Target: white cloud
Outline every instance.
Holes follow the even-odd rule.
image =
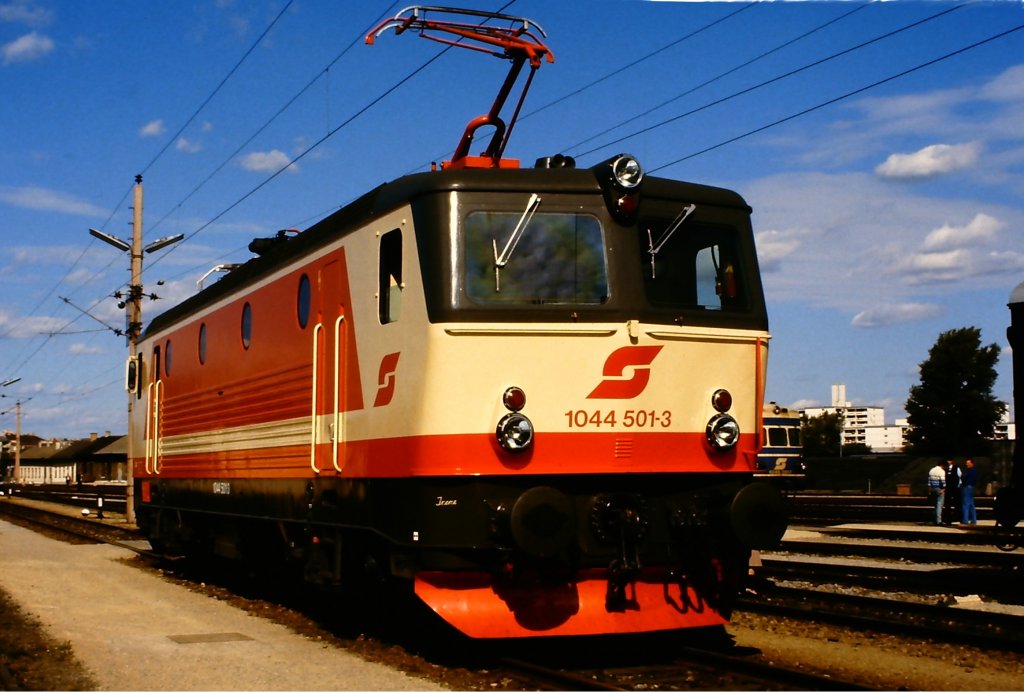
[[[968,249],[961,248],[943,252],[924,252],[910,254],[898,264],[898,272],[907,281],[913,284],[956,281],[970,275],[972,254]]]
[[[68,351],[70,354],[77,355],[96,354],[105,352],[100,348],[95,346],[82,343],[74,343],[69,346]]]
[[[39,59],[51,53],[55,47],[54,41],[47,36],[34,31],[4,45],[0,49],[3,56],[4,65],[21,62],[27,62]]]
[[[23,245],[10,247],[7,253],[7,257],[15,266],[30,267],[38,267],[47,265],[62,266],[66,267],[71,265],[82,256],[82,247],[69,244],[58,244],[56,245]],[[105,260],[109,260],[109,253],[104,250],[101,255],[102,259],[95,259],[89,255],[89,263],[95,265]],[[21,278],[26,282],[43,280],[41,276],[30,274]],[[90,276],[96,274],[95,267],[83,267],[83,270],[90,272]],[[27,237],[23,239],[31,242],[31,238]]]
[[[1021,122],[1024,117],[1024,65],[1016,65],[995,76],[981,74],[975,84],[881,97],[867,97],[856,100],[843,107],[846,115],[819,131],[804,130],[787,142],[804,150],[801,156],[812,165],[831,166],[862,161],[871,158],[881,161],[910,141],[915,142],[925,137],[948,146],[978,146],[977,155],[985,154],[985,166],[973,166],[971,176],[997,180],[1014,162],[1003,158],[1004,153],[1022,140]],[[916,172],[927,152],[925,148],[916,152],[900,152],[878,167],[878,176],[904,165]]]
[[[756,237],[768,303],[781,301],[844,310],[853,316],[875,305],[910,303],[943,303],[943,297],[955,291],[1000,288],[1024,273],[1024,249],[996,242],[1008,233],[1004,229],[1024,227],[1024,210],[988,202],[982,215],[978,200],[919,194],[918,190],[894,186],[868,173],[823,174],[825,173],[780,174],[737,185],[754,210],[754,229],[801,229],[797,232],[768,231]],[[953,228],[948,219],[971,220],[961,228]],[[781,261],[784,271],[774,271]]]
[[[290,159],[284,152],[274,149],[268,152],[255,152],[247,155],[242,158],[241,165],[245,170],[257,172],[269,172],[273,173],[278,171],[289,164]],[[297,172],[299,168],[295,165],[291,165],[288,169],[292,172]]]
[[[977,142],[959,145],[939,144],[931,145],[910,154],[893,154],[874,170],[879,175],[886,178],[925,178],[972,166],[977,162],[981,147]]]
[[[873,328],[929,319],[942,314],[942,309],[939,305],[918,303],[900,303],[879,305],[860,312],[851,321],[852,326],[863,328]]]
[[[181,137],[176,141],[175,146],[176,150],[185,153],[191,154],[200,152],[203,148],[201,143],[187,140],[186,138]]]
[[[789,408],[797,410],[801,410],[809,408],[818,408],[822,407],[822,403],[820,401],[813,399],[801,399],[795,401],[789,405]]]
[[[167,130],[161,118],[151,121],[141,128],[138,133],[140,137],[153,137],[162,135]]]
[[[22,0],[16,0],[5,4],[0,4],[0,22],[20,23],[32,26],[39,26],[49,24],[53,21],[53,13],[49,10],[37,6],[30,2]]]
[[[1017,274],[1024,270],[1024,253],[1019,252],[1012,250],[1004,250],[1002,251],[992,251],[981,255],[984,271],[996,274],[1012,275]]]
[[[1005,224],[987,214],[979,213],[964,227],[954,227],[946,224],[928,234],[924,242],[924,247],[930,250],[962,246],[972,245],[993,239],[999,230],[1003,228]]]
[[[961,248],[942,252],[923,252],[910,254],[891,269],[890,274],[897,276],[908,286],[917,286],[929,284],[963,282],[970,280],[973,284],[981,284],[984,280],[1005,282],[1005,277],[1010,277],[1024,270],[1024,254],[1012,250],[984,252],[975,248]]]
[[[244,37],[249,33],[250,27],[250,23],[248,19],[240,16],[233,16],[228,18],[228,23],[232,28],[237,36]]]
[[[783,259],[790,255],[798,249],[801,243],[801,238],[808,232],[794,229],[786,230],[768,230],[756,234],[756,244],[760,268],[765,273],[780,271]]]
[[[0,339],[22,339],[33,338],[43,334],[55,333],[67,324],[67,318],[45,317],[36,316],[30,317],[15,317],[5,312],[0,312]]]
[[[0,201],[18,207],[69,214],[88,216],[101,216],[106,212],[91,203],[77,199],[70,195],[57,191],[35,186],[12,187],[0,186]]]
[[[1024,101],[1024,65],[1019,65],[1008,68],[1001,74],[983,86],[980,91],[981,97],[994,101]]]

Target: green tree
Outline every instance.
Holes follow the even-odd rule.
[[[928,358],[919,365],[920,383],[912,387],[905,407],[910,425],[907,435],[908,450],[914,454],[946,456],[979,455],[986,453],[996,425],[1006,410],[1006,404],[996,399],[991,392],[998,375],[995,368],[1001,350],[997,344],[982,346],[980,329],[971,327],[942,332],[929,352]]]
[[[825,413],[818,416],[804,418],[801,424],[805,456],[820,456],[827,457],[840,455],[840,442],[843,418],[841,413]]]

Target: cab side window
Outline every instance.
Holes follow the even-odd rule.
[[[379,250],[379,283],[378,288],[379,320],[382,325],[394,322],[400,318],[401,310],[403,285],[402,276],[402,235],[400,229],[396,229],[381,235]]]

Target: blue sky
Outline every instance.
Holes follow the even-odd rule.
[[[886,406],[888,421],[899,416],[920,364],[941,331],[972,326],[1003,349],[996,395],[1008,403],[1012,396],[1007,299],[1024,274],[1024,8],[1020,2],[746,3],[517,0],[504,9],[543,26],[556,61],[541,67],[507,153],[528,163],[540,156],[568,152],[584,167],[624,150],[637,156],[650,173],[736,189],[751,205],[772,323],[768,397],[789,406],[828,405],[831,383],[844,383],[853,403]],[[304,228],[381,182],[421,169],[450,153],[469,118],[487,111],[507,64],[459,49],[437,56],[441,46],[410,35],[385,34],[371,47],[361,41],[368,28],[406,3],[311,0],[206,1],[150,3],[0,0],[0,382],[20,378],[0,391],[0,428],[14,429],[14,402],[23,401],[23,432],[66,438],[126,429],[126,396],[122,388],[125,342],[107,327],[124,328],[124,314],[111,294],[128,283],[128,256],[87,235],[90,227],[130,239],[130,191],[136,173],[145,176],[145,242],[183,232],[188,241],[146,257],[145,288],[162,299],[143,304],[145,318],[195,292],[195,281],[215,263],[245,261],[250,238],[290,227]],[[506,2],[466,2],[461,5],[498,11]]]

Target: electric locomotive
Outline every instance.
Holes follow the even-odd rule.
[[[638,160],[624,153],[585,169],[563,156],[545,157],[529,168],[501,155],[509,128],[496,115],[507,89],[491,113],[471,122],[453,158],[439,169],[405,176],[380,186],[300,234],[281,233],[250,246],[257,256],[150,322],[131,365],[133,462],[137,520],[154,545],[173,551],[294,564],[312,582],[356,591],[383,582],[405,586],[446,621],[470,637],[486,638],[643,632],[722,624],[746,573],[750,549],[776,544],[787,523],[779,492],[752,479],[759,445],[769,332],[747,203],[729,190],[644,175]],[[550,56],[526,19],[509,34],[484,30],[515,67]],[[496,132],[482,156],[468,156],[468,141],[485,124]],[[418,11],[395,19],[398,27],[447,30]]]

